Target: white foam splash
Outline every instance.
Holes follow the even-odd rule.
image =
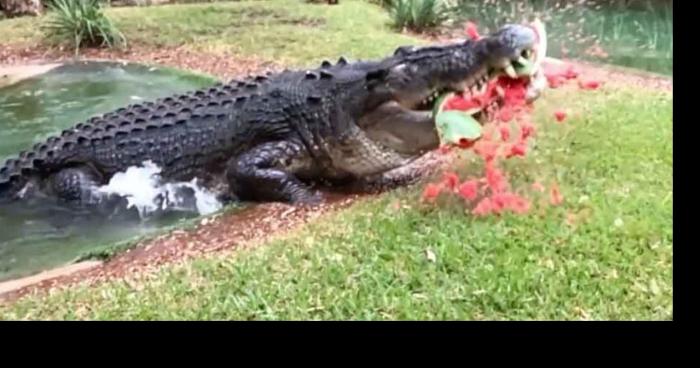
[[[217,211],[222,208],[222,204],[217,199],[215,194],[199,185],[196,178],[189,182],[164,183],[160,176],[161,168],[150,161],[145,161],[142,166],[130,167],[124,172],[120,172],[114,175],[107,185],[97,188],[100,193],[121,195],[126,198],[128,208],[136,207],[141,217],[145,218],[156,212],[172,210],[192,210],[192,200],[197,212],[201,215],[206,215]],[[182,192],[190,188],[195,197]]]

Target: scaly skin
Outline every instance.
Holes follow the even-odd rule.
[[[380,184],[384,174],[409,163],[440,144],[430,109],[437,94],[481,88],[487,80],[503,72],[536,44],[536,36],[530,27],[510,25],[478,41],[469,40],[449,45],[418,48],[402,47],[383,60],[350,63],[342,58],[334,65],[328,62],[313,70],[290,71],[233,81],[190,93],[130,106],[93,118],[41,143],[9,160],[0,169],[0,200],[9,201],[40,197],[54,198],[67,203],[94,204],[102,200],[94,188],[107,183],[115,173],[150,160],[162,168],[162,178],[179,181],[197,177],[211,184],[225,179],[230,196],[243,200],[300,203],[317,203],[321,197],[305,183],[310,180],[337,182],[365,181]]]

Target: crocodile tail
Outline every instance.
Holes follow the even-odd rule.
[[[10,183],[7,181],[3,182],[0,182],[0,201],[2,201],[2,200],[10,197],[10,192],[9,194],[10,188]]]
[[[51,147],[52,144],[60,139],[56,137],[50,137],[47,141],[38,143],[30,150],[20,152],[17,156],[8,158],[0,168],[0,199],[13,198],[25,185],[33,175],[39,174],[46,163],[56,156],[55,152]]]
[[[29,176],[36,170],[32,160],[27,160],[27,152],[22,152],[19,157],[8,159],[0,168],[0,199],[5,200],[13,198],[16,193],[24,186],[29,179]]]
[[[13,164],[11,160],[7,160],[7,161],[0,169],[0,201],[8,200],[12,198],[16,191],[16,187],[18,182],[21,178],[17,174],[14,168],[9,164]]]
[[[49,167],[54,166],[61,161],[62,154],[70,155],[71,150],[76,146],[75,139],[67,139],[71,134],[73,130],[66,130],[59,136],[52,136],[42,142],[37,143],[29,150],[20,152],[17,156],[7,159],[4,164],[0,167],[0,198],[14,195],[18,191],[29,181],[32,176],[39,175]]]
[[[6,202],[11,200],[14,197],[15,191],[11,189],[13,189],[12,183],[8,181],[4,182],[0,182],[0,203]]]

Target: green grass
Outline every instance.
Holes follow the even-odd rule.
[[[298,0],[275,0],[271,1],[248,1],[224,3],[171,5],[167,6],[114,8],[105,10],[106,14],[124,34],[131,45],[168,46],[183,46],[187,48],[217,53],[231,52],[297,66],[319,63],[324,58],[337,59],[340,54],[352,58],[370,58],[384,56],[398,45],[421,43],[414,38],[391,32],[389,28],[389,15],[378,6],[369,4],[364,1],[344,1],[334,6],[310,5]],[[41,42],[41,34],[35,29],[36,19],[21,18],[0,22],[0,34],[10,43],[37,44]]]
[[[298,231],[258,248],[215,259],[201,259],[162,269],[155,276],[133,281],[117,280],[92,288],[78,286],[43,297],[33,296],[0,308],[0,319],[318,319],[389,320],[400,319],[519,319],[602,319],[627,320],[672,319],[672,220],[672,95],[635,89],[615,89],[611,87],[597,91],[553,90],[539,102],[535,120],[538,125],[537,146],[530,156],[509,164],[515,185],[525,185],[535,180],[557,180],[566,199],[562,207],[549,207],[526,216],[478,219],[468,216],[457,202],[446,201],[439,208],[418,204],[420,188],[407,188],[355,204],[348,210],[323,216]],[[562,106],[570,109],[570,117],[564,124],[553,123],[552,112]],[[579,216],[574,226],[566,224],[567,213]],[[466,163],[459,171],[466,172],[477,169]],[[427,249],[435,254],[435,263],[426,258]]]

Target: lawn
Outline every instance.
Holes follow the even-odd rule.
[[[274,0],[171,5],[165,6],[109,8],[105,12],[125,35],[130,44],[157,47],[173,47],[182,46],[189,49],[217,53],[232,53],[275,61],[292,66],[306,66],[318,63],[324,58],[337,58],[340,54],[352,58],[373,58],[385,55],[399,45],[421,43],[415,38],[391,32],[386,28],[390,18],[381,8],[362,1],[344,1],[338,6],[310,5],[298,0]],[[0,33],[8,44],[38,44],[42,42],[40,30],[35,19],[30,17],[0,21]]]
[[[539,133],[532,154],[508,164],[513,184],[524,186],[536,180],[557,181],[566,200],[562,206],[533,211],[530,215],[495,218],[472,218],[457,201],[443,200],[438,207],[419,203],[421,187],[406,188],[355,203],[349,209],[321,216],[297,231],[283,235],[260,247],[168,266],[149,277],[110,281],[94,287],[76,286],[44,296],[30,296],[0,308],[0,319],[326,319],[394,320],[399,319],[467,319],[471,320],[572,319],[672,319],[673,196],[672,93],[609,85],[593,92],[574,89],[551,90],[539,101],[535,115]],[[381,10],[358,1],[344,1],[338,6],[311,6],[297,0],[273,2],[227,3],[108,10],[133,43],[177,45],[214,52],[232,51],[296,65],[319,62],[319,58],[341,55],[366,58],[381,55],[402,44],[417,42],[412,38],[391,33],[384,23],[389,19]],[[34,40],[23,19],[0,22],[0,35],[13,28],[11,40]],[[554,123],[553,111],[563,107],[569,108],[570,118],[561,124]],[[464,175],[479,170],[468,155],[458,165]]]

